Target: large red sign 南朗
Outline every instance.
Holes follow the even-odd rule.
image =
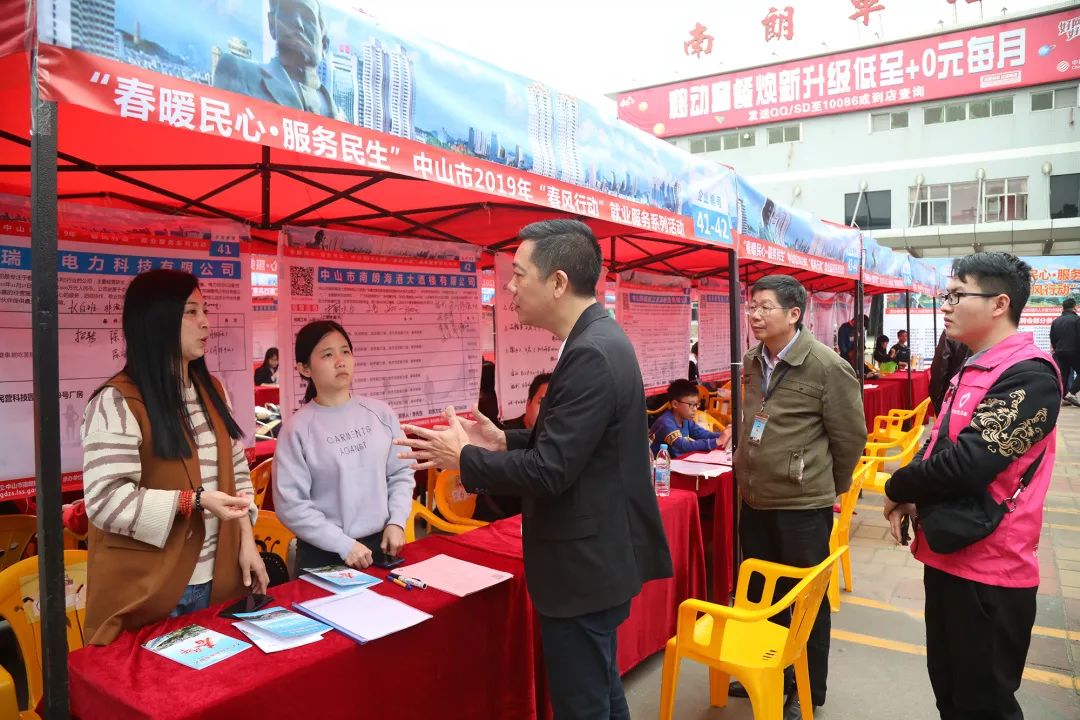
[[[1075,9],[1003,23],[817,57],[625,92],[618,95],[619,118],[660,137],[680,136],[760,124],[1006,90],[1080,78],[1080,11]]]

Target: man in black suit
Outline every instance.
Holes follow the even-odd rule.
[[[533,430],[501,431],[479,413],[474,423],[460,418],[447,408],[448,429],[432,430],[406,425],[402,429],[418,438],[394,441],[413,450],[400,456],[420,461],[417,467],[460,468],[463,485],[469,492],[511,494],[523,496],[523,544],[528,588],[539,615],[548,682],[556,719],[630,718],[616,662],[616,630],[629,613],[630,602],[646,580],[671,576],[671,559],[650,476],[645,399],[638,361],[626,334],[595,299],[595,288],[602,267],[601,250],[589,227],[575,220],[549,220],[528,225],[519,232],[521,242],[514,259],[514,277],[508,286],[521,322],[548,330],[565,340]]]

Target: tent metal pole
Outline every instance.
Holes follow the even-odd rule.
[[[740,434],[742,357],[740,324],[741,318],[740,285],[738,271],[738,251],[732,247],[728,257],[728,267],[730,335],[730,365],[731,379],[730,384],[732,447],[734,453]],[[733,475],[732,499],[733,539],[733,569],[737,573],[740,565],[741,551],[739,540],[739,520],[740,500],[737,482]],[[713,598],[718,603],[727,604],[730,598]],[[718,491],[717,498],[722,495]]]
[[[911,334],[911,295],[910,291],[905,291],[906,330],[909,346],[909,359],[907,365],[907,391],[908,409],[914,409],[912,379],[912,366],[911,349],[912,345]]]
[[[270,229],[271,197],[271,150],[269,146],[261,146],[261,159],[259,167],[261,194],[261,219],[259,227],[262,229]]]
[[[932,305],[933,313],[932,317],[933,329],[933,335],[935,347],[939,337],[938,333],[937,312],[938,308],[937,303],[937,298],[936,294],[932,296]]]
[[[860,279],[855,282],[855,305],[854,312],[856,333],[853,364],[861,387],[865,385],[865,328],[863,319],[864,313],[864,287],[860,271]]]
[[[58,310],[57,175],[57,104],[41,100],[37,85],[35,56],[33,70],[31,160],[31,266],[33,378],[35,436],[35,463],[39,560],[38,583],[41,619],[41,655],[44,684],[44,715],[47,720],[69,718],[67,637],[63,543],[60,440]]]

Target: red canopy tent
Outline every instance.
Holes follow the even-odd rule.
[[[46,683],[45,710],[49,717],[67,712],[66,667],[63,576],[59,449],[56,202],[63,200],[229,219],[249,225],[256,240],[272,244],[281,225],[309,225],[477,244],[492,252],[514,248],[518,228],[533,221],[569,214],[538,202],[528,202],[474,189],[469,190],[389,171],[368,169],[280,149],[114,117],[74,104],[47,101],[38,89],[49,85],[48,67],[37,68],[36,44],[24,29],[27,17],[22,0],[7,0],[0,22],[0,109],[0,191],[32,196],[34,381],[36,433],[35,455],[41,555],[42,643]],[[780,269],[774,263],[740,259],[734,247],[579,214],[602,241],[609,272],[644,269],[696,278],[727,274],[731,297],[732,359],[738,359],[739,285]],[[796,268],[790,271],[811,290],[862,290],[859,280]],[[734,384],[733,403],[738,405],[738,384]]]

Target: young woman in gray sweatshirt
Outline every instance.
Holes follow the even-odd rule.
[[[404,526],[410,512],[415,479],[409,461],[398,459],[391,440],[404,436],[395,413],[385,402],[351,394],[354,363],[351,341],[343,328],[335,321],[323,320],[307,324],[297,335],[295,353],[298,371],[308,382],[304,405],[285,423],[278,440],[273,469],[274,508],[279,518],[298,538],[296,570],[343,563],[360,570],[372,564],[372,552],[378,548],[390,555],[398,555],[404,543]]]

